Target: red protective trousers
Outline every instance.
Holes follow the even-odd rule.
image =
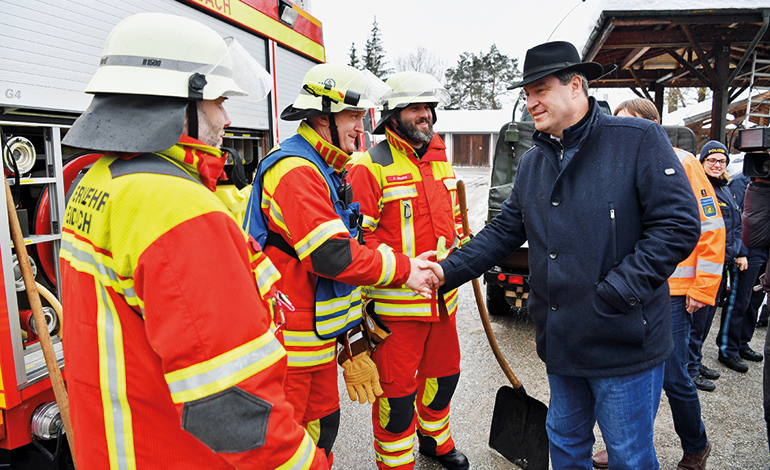
[[[414,465],[414,455],[415,429],[422,435],[421,446],[426,442],[435,443],[435,449],[427,449],[441,455],[453,449],[454,445],[449,428],[450,401],[459,377],[460,354],[455,315],[447,316],[444,308],[438,322],[412,321],[384,321],[393,333],[377,348],[372,357],[378,368],[383,394],[373,405],[372,418],[378,469],[412,469]]]

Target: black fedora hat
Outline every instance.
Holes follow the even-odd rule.
[[[579,55],[575,47],[569,42],[557,41],[541,44],[532,48],[527,51],[524,64],[522,81],[507,88],[512,89],[526,85],[549,75],[563,71],[572,70],[579,71],[589,80],[594,80],[603,74],[603,67],[597,62],[581,62]]]

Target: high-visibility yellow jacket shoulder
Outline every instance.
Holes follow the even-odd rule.
[[[65,358],[75,440],[75,455],[79,469],[274,469],[281,468],[328,469],[325,457],[293,418],[293,408],[286,401],[283,388],[287,355],[272,333],[269,311],[258,293],[254,273],[270,278],[271,267],[264,256],[247,248],[247,237],[226,207],[212,192],[224,162],[219,151],[185,137],[168,151],[125,158],[104,155],[82,179],[67,204],[61,250],[63,299],[68,319],[64,324]]]
[[[671,295],[681,296],[685,295],[709,305],[714,305],[721,280],[725,253],[725,226],[713,187],[709,181],[701,164],[693,155],[681,149],[675,148],[676,153],[687,175],[698,203],[701,222],[701,233],[698,243],[690,256],[679,264],[669,280],[669,284]]]
[[[457,179],[454,171],[446,156],[445,145],[437,134],[429,144],[425,154],[418,159],[413,148],[401,138],[386,128],[386,140],[364,153],[351,168],[351,181],[355,200],[360,203],[366,244],[379,249],[385,249],[415,257],[426,251],[436,250],[440,237],[444,237],[448,246],[462,234],[462,221],[456,194]],[[410,320],[437,321],[440,309],[446,308],[450,315],[457,311],[457,290],[451,291],[442,297],[439,293],[427,300],[404,287],[381,288],[377,286],[368,288],[365,296],[375,300],[375,312],[391,320]]]

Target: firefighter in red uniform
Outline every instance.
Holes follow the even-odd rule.
[[[270,299],[271,282],[279,275],[264,254],[250,247],[247,236],[213,192],[227,157],[220,149],[224,127],[231,124],[222,104],[229,95],[262,99],[269,91],[269,75],[234,41],[223,40],[214,30],[194,20],[167,14],[143,13],[126,18],[113,29],[107,41],[101,64],[86,91],[95,95],[89,108],[74,124],[62,142],[70,146],[106,152],[80,181],[67,204],[61,248],[63,298],[69,320],[64,325],[65,357],[75,442],[75,456],[79,469],[329,469],[326,457],[313,443],[308,433],[293,420],[293,409],[283,391],[287,355],[272,332],[271,305],[260,296]]]
[[[363,130],[363,116],[390,88],[370,73],[346,65],[320,64],[307,71],[298,98],[282,112],[281,118],[290,121],[302,120],[295,135],[276,146],[260,163],[251,193],[244,227],[260,243],[283,277],[276,284],[294,306],[278,323],[277,334],[287,350],[289,369],[285,386],[287,397],[294,407],[296,420],[310,432],[318,446],[326,451],[329,458],[339,425],[340,411],[335,356],[344,369],[344,376],[351,399],[372,403],[381,392],[376,367],[369,357],[368,341],[362,327],[362,302],[360,285],[407,286],[427,296],[431,296],[432,273],[418,269],[419,261],[386,248],[359,244],[358,204],[353,202],[345,169],[358,136]],[[337,342],[341,352],[336,354]]]
[[[433,76],[414,72],[404,72],[393,75],[386,83],[395,89],[387,102],[374,132],[386,134],[386,140],[373,147],[358,160],[351,170],[351,181],[356,199],[360,202],[367,246],[412,256],[427,250],[440,250],[461,243],[462,225],[456,193],[456,175],[446,156],[444,142],[432,130],[436,119],[435,106],[447,102],[448,94]],[[374,315],[382,319],[392,334],[379,344],[372,357],[378,368],[384,393],[373,406],[374,446],[379,469],[413,469],[415,429],[419,438],[420,452],[436,459],[447,469],[466,469],[470,467],[465,456],[455,448],[449,425],[450,402],[459,378],[460,351],[456,328],[457,290],[428,299],[417,296],[405,289],[374,287],[367,290],[366,297],[374,302]]]

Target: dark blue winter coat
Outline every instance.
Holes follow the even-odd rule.
[[[567,146],[577,145],[578,149],[560,174],[558,160],[559,149],[546,134],[537,131],[533,137],[536,146],[523,154],[510,198],[502,205],[502,213],[481,230],[471,242],[440,263],[446,276],[446,290],[481,275],[528,239],[531,290],[528,300],[529,311],[536,324],[537,351],[549,374],[605,377],[640,372],[663,362],[673,350],[668,279],[676,267],[694,249],[700,234],[700,222],[693,191],[666,134],[658,124],[641,119],[606,116],[591,97],[588,121],[581,135],[572,135],[570,127],[563,132]]]
[[[741,218],[741,211],[736,199],[726,181],[708,176],[716,194],[725,225],[726,233],[725,263],[732,262],[736,257],[748,257],[748,250],[743,244],[741,240],[742,227]]]

